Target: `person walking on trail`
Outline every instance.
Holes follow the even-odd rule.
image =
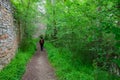
[[[41,49],[41,51],[43,51],[44,41],[43,37],[41,37],[40,41],[39,41]]]

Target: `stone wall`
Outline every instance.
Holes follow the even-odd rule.
[[[16,29],[13,22],[12,10],[11,9],[10,0],[0,0],[0,69],[2,69],[5,65],[9,63],[12,58],[14,57],[16,49],[17,49],[17,41],[16,37],[17,39],[16,34]]]

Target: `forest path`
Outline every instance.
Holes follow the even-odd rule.
[[[30,61],[27,66],[27,69],[24,75],[23,76],[22,80],[56,80],[56,79],[53,68],[51,67],[48,61],[47,54],[45,50],[44,51],[40,51],[40,47],[38,43],[37,45],[37,49],[36,53],[32,58]]]

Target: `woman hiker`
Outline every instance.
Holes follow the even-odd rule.
[[[39,41],[41,49],[41,51],[43,51],[44,41],[43,37],[41,37],[40,41]]]

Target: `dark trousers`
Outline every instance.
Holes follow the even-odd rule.
[[[42,52],[43,50],[43,44],[40,44],[41,50]]]

